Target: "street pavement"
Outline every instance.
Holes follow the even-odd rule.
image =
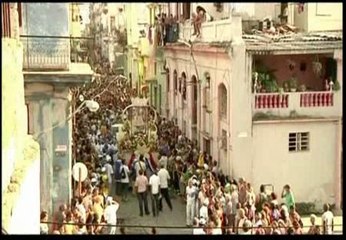
[[[186,210],[184,202],[178,197],[171,200],[173,207],[173,211],[171,211],[163,199],[163,210],[158,217],[153,217],[151,209],[151,201],[148,197],[148,203],[151,214],[149,215],[145,215],[142,217],[139,216],[139,208],[137,199],[134,194],[130,193],[128,202],[120,202],[120,206],[117,215],[118,219],[125,225],[134,225],[139,227],[126,227],[125,230],[126,234],[151,234],[151,227],[145,228],[140,226],[153,226],[184,227],[184,229],[170,228],[156,228],[157,234],[192,234],[192,228],[185,228],[186,226],[185,214]],[[120,234],[119,227],[117,227],[117,234]]]

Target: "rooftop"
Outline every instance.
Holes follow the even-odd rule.
[[[283,34],[271,34],[262,32],[253,34],[243,34],[243,39],[246,44],[246,49],[249,51],[282,51],[303,50],[321,50],[342,49],[342,31],[335,31],[333,32],[322,32],[302,33],[298,33],[290,32]]]

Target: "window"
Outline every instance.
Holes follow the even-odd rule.
[[[226,130],[222,130],[222,134],[221,145],[221,149],[226,150],[227,150],[227,132]]]
[[[289,152],[308,151],[309,149],[309,132],[303,132],[299,133],[289,133],[289,144],[288,148]]]
[[[185,99],[186,101],[186,74],[184,73],[182,73],[181,84],[180,82],[181,86],[181,93],[184,101]]]
[[[167,92],[170,92],[170,73],[169,69],[166,69],[166,86]]]
[[[110,25],[111,29],[115,29],[115,16],[111,16],[110,19]]]
[[[210,78],[207,78],[206,81],[206,86],[204,88],[204,102],[203,104],[206,109],[206,110],[210,110]]]
[[[222,85],[219,85],[219,94],[218,92],[219,100],[219,117],[222,119],[227,119],[227,90],[224,84],[220,84]]]
[[[174,93],[177,94],[177,74],[176,70],[174,70],[173,75],[173,79],[174,89]]]

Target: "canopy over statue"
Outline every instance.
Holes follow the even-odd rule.
[[[128,106],[124,109],[122,114],[123,126],[121,130],[117,135],[117,139],[119,143],[119,149],[121,154],[127,152],[134,152],[140,154],[146,154],[153,151],[156,151],[157,135],[157,129],[156,125],[157,115],[155,109],[148,105],[148,98],[137,98],[139,97],[131,99],[132,104]]]

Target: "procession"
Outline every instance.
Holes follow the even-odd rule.
[[[54,224],[41,223],[41,234],[131,234],[131,227],[124,227],[119,221],[118,209],[124,207],[132,197],[138,200],[138,210],[134,209],[130,211],[138,211],[139,218],[145,215],[160,218],[165,204],[167,209],[175,212],[175,207],[172,203],[172,198],[178,198],[185,207],[185,224],[180,227],[191,229],[193,235],[207,234],[216,235],[236,234],[245,235],[303,235],[303,228],[307,228],[304,233],[313,234],[333,234],[333,216],[329,205],[325,205],[321,225],[316,224],[316,215],[311,215],[311,225],[305,227],[295,207],[294,192],[288,184],[284,186],[280,197],[274,192],[268,194],[262,185],[258,193],[245,178],[223,174],[216,161],[205,152],[200,151],[196,143],[187,138],[173,121],[160,116],[148,104],[148,100],[138,95],[137,89],[132,89],[124,76],[104,74],[108,70],[102,69],[100,78],[89,86],[75,90],[75,99],[97,99],[100,107],[95,113],[85,109],[75,114],[74,121],[75,126],[73,152],[75,159],[86,166],[88,174],[84,181],[74,185],[74,197],[70,203],[62,204],[53,216],[47,216],[46,212],[41,212],[41,222],[47,222],[49,218]],[[153,226],[147,234],[159,234],[160,230]]]

